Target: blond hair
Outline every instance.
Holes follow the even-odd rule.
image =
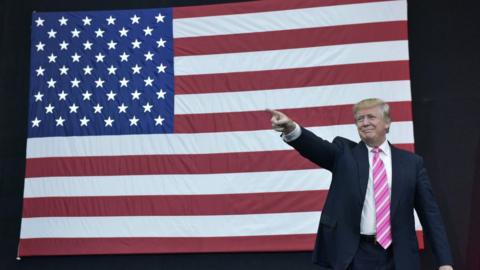
[[[391,123],[390,113],[390,109],[389,105],[382,100],[377,98],[370,98],[368,99],[364,99],[357,103],[353,106],[353,110],[354,118],[355,118],[358,111],[361,110],[379,106],[378,107],[382,110],[383,114],[383,118],[387,124]]]

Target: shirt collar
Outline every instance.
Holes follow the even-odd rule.
[[[381,150],[386,156],[390,156],[390,151],[391,153],[390,146],[387,140],[385,140],[379,147]],[[373,148],[374,147],[370,147],[370,146],[365,144],[367,147],[369,153],[371,153],[371,152]]]

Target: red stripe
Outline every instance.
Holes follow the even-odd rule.
[[[152,155],[93,157],[66,157],[44,158],[31,158],[26,160],[26,178],[62,176],[91,176],[114,175],[141,175],[164,174],[200,174],[246,172],[275,171],[310,169],[318,168],[318,166],[302,157],[294,150],[235,153],[184,155]],[[398,146],[403,149],[412,150],[413,146],[408,144]]]
[[[205,114],[196,114],[176,115],[174,122],[174,133],[192,133],[215,132],[238,131],[263,130],[272,128],[269,120],[271,115],[264,111],[250,111],[246,112],[213,113]],[[294,109],[279,109],[293,119],[307,127],[316,126],[323,126],[349,124],[353,124],[352,104],[344,105]],[[391,116],[394,121],[412,121],[412,110],[410,101],[402,102],[390,102]]]
[[[26,177],[61,176],[90,176],[113,175],[140,175],[163,174],[200,174],[246,172],[273,171],[307,169],[317,168],[317,166],[302,157],[294,150],[287,150],[283,151],[248,152],[240,153],[200,154],[193,155],[191,154],[181,155],[153,155],[80,157],[35,158],[27,159],[26,164]]]
[[[424,236],[423,231],[416,231],[417,241],[418,241],[419,249],[422,250],[425,248],[424,245]]]
[[[415,149],[414,144],[395,144],[394,146],[400,149],[411,152],[415,152]]]
[[[21,239],[19,245],[19,256],[50,255],[76,255],[99,254],[128,254],[151,253],[181,253],[226,252],[239,252],[246,251],[250,252],[273,251],[312,251],[316,234],[301,234],[299,235],[282,235],[260,236],[228,237],[193,237],[183,238],[179,237],[147,238],[50,238],[28,239]]]
[[[192,94],[221,92],[244,91],[300,87],[341,84],[385,81],[402,80],[409,80],[409,65],[408,61],[389,61],[387,62],[380,62],[342,65],[302,68],[260,71],[194,75],[179,76],[175,76],[175,94]]]
[[[174,56],[196,55],[258,51],[298,48],[345,44],[371,42],[381,41],[404,40],[408,39],[407,32],[407,21],[398,21],[394,22],[385,22],[312,28],[252,33],[198,37],[176,38],[174,44]]]
[[[153,253],[174,253],[227,252],[239,252],[246,251],[250,252],[273,251],[312,251],[316,234],[302,234],[300,235],[247,236],[241,237],[213,237],[197,238],[193,237],[185,238],[75,238],[53,238],[21,239],[19,245],[19,256],[66,255],[109,254],[130,254]],[[424,249],[424,240],[422,231],[416,231],[418,241],[420,249]]]
[[[231,215],[300,212],[321,211],[328,191],[324,190],[315,190],[313,191],[277,192],[261,193],[235,194],[191,195],[140,196],[115,196],[93,197],[61,197],[39,198],[25,198],[23,204],[23,218],[35,217],[96,216],[181,216],[204,215]]]
[[[173,10],[173,19],[196,17],[213,16],[220,15],[239,14],[259,12],[277,11],[282,10],[307,8],[312,7],[331,6],[361,3],[376,2],[382,2],[384,1],[372,0],[322,0],[324,1],[313,0],[291,1],[265,0],[267,1],[260,1],[236,3],[198,6],[180,7],[175,7]]]

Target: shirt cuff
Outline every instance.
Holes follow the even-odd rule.
[[[281,136],[285,142],[290,142],[299,138],[301,134],[301,130],[300,126],[296,123],[295,124],[295,129],[289,133],[287,134],[282,134]]]

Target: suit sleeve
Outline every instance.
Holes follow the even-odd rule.
[[[312,132],[302,127],[300,137],[292,141],[288,142],[288,144],[295,148],[301,155],[323,168],[332,171],[334,166],[336,156],[339,151],[339,147],[336,143],[331,143],[317,136]]]
[[[453,265],[453,262],[449,245],[446,233],[439,208],[436,202],[426,170],[423,165],[423,159],[419,157],[417,161],[417,179],[415,199],[415,208],[418,214],[424,230],[427,240],[431,247],[436,260],[437,266],[448,265]]]

